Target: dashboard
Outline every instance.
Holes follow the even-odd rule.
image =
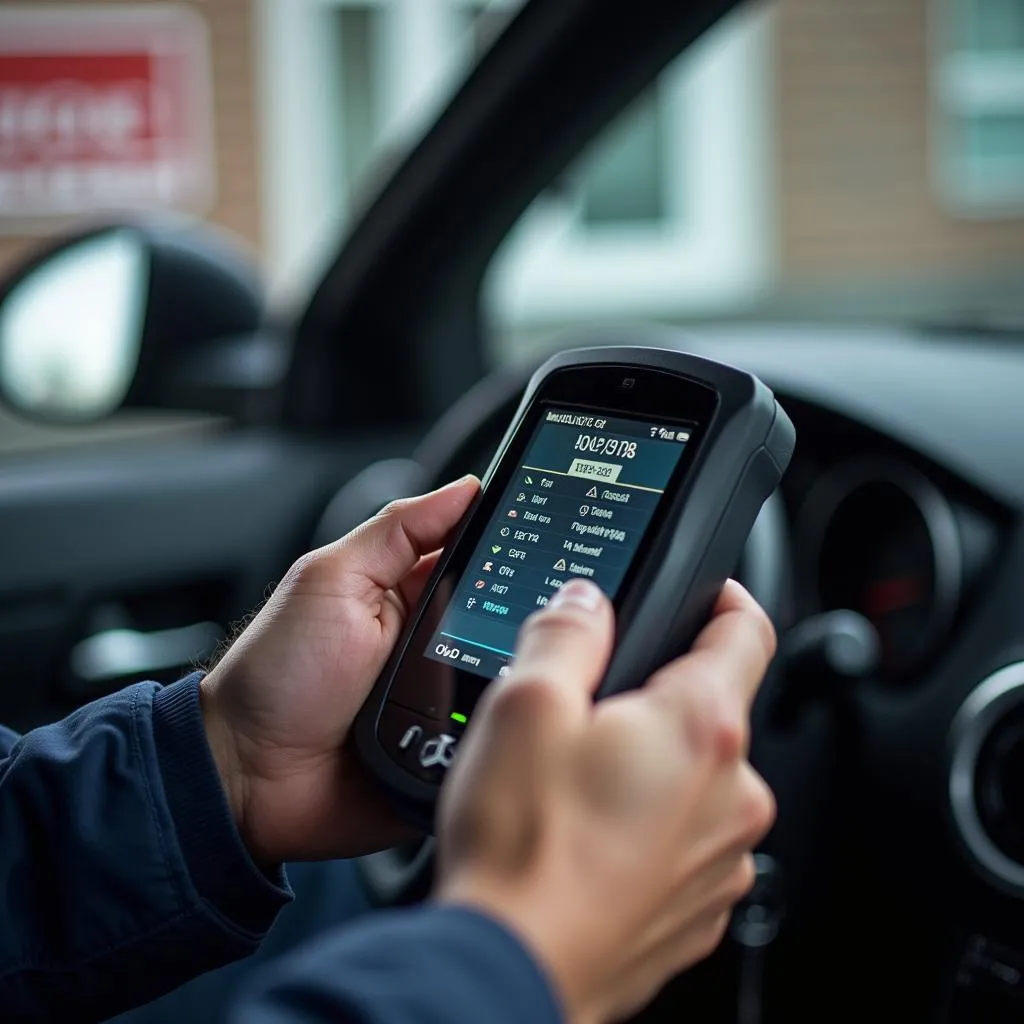
[[[754,761],[777,792],[780,819],[765,848],[785,875],[786,925],[765,957],[765,1020],[795,1012],[794,991],[816,1009],[827,998],[832,1019],[864,1019],[884,986],[894,1019],[936,1020],[1020,1019],[1024,987],[1006,980],[1024,976],[1024,671],[993,708],[989,700],[966,744],[975,752],[958,770],[957,723],[992,676],[1024,657],[1024,575],[1020,523],[1024,489],[1024,347],[980,338],[951,339],[907,332],[743,327],[686,332],[646,328],[628,333],[629,342],[682,348],[754,371],[772,387],[797,426],[797,450],[779,493],[758,522],[738,574],[774,616],[782,642],[774,676],[766,682],[755,724]],[[853,612],[869,625],[878,650],[854,672],[843,672],[817,651],[790,651],[786,641],[831,612]],[[449,440],[420,456],[462,471],[483,471],[511,413],[495,396],[513,384],[498,377],[472,416],[478,426],[467,449]],[[782,721],[774,711],[781,703],[797,710]],[[872,978],[871,985],[850,984],[859,971]],[[720,1019],[733,1019],[725,996]],[[682,984],[701,985],[701,971]],[[967,793],[957,809],[957,785]]]
[[[907,331],[741,325],[688,332],[646,327],[559,340],[563,347],[609,343],[678,347],[750,370],[771,386],[797,427],[797,446],[789,471],[756,525],[737,573],[771,613],[780,634],[780,653],[754,708],[752,760],[776,792],[779,819],[761,854],[774,871],[757,920],[775,919],[771,942],[756,953],[763,1020],[787,1020],[806,1010],[836,1020],[865,1020],[885,999],[886,1021],[1018,1021],[1024,1011],[1024,614],[1024,400],[1024,345],[978,337],[933,336]],[[505,369],[487,378],[436,425],[415,455],[426,485],[485,468],[517,404],[526,373]],[[735,935],[711,961],[671,985],[644,1021],[696,1000],[707,1020],[736,1021],[736,988],[751,952]]]

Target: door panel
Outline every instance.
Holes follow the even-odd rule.
[[[372,461],[409,452],[412,438],[382,435],[329,442],[288,439],[268,433],[234,432],[210,437],[134,444],[8,459],[0,466],[0,701],[0,721],[22,729],[67,712],[71,707],[131,680],[132,667],[148,666],[145,675],[169,679],[188,669],[192,657],[206,655],[215,637],[259,602],[267,588],[308,544],[319,514],[340,485]]]

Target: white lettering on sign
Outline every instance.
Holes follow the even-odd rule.
[[[127,81],[104,86],[72,81],[54,81],[34,87],[0,83],[0,151],[6,162],[25,160],[32,156],[51,161],[85,153],[102,154],[119,159],[132,151],[136,157],[144,155],[148,115],[147,83],[143,81]]]

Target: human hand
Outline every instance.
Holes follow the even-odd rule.
[[[524,623],[511,674],[484,694],[441,795],[438,900],[477,907],[510,927],[536,955],[559,991],[568,1021],[589,1024],[619,1019],[644,1005],[670,977],[708,955],[720,942],[732,908],[749,890],[755,877],[751,850],[774,821],[774,802],[769,789],[747,762],[749,707],[776,646],[769,619],[739,584],[726,584],[711,620],[688,654],[657,672],[642,689],[592,703],[592,693],[608,661],[614,632],[612,607],[596,587],[582,579],[566,585],[549,605]]]
[[[410,835],[371,787],[346,739],[353,720],[386,661],[448,535],[477,493],[479,482],[469,476],[423,497],[397,501],[339,541],[303,556],[291,568],[270,599],[201,684],[201,703],[209,741],[243,840],[257,863],[353,856],[393,845]]]

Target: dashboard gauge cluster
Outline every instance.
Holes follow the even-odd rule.
[[[798,525],[805,592],[812,595],[818,611],[849,609],[864,615],[877,630],[882,647],[881,671],[886,676],[907,675],[922,666],[938,648],[957,613],[963,584],[964,560],[956,515],[946,498],[929,479],[912,466],[895,459],[857,459],[831,468],[809,492]]]

